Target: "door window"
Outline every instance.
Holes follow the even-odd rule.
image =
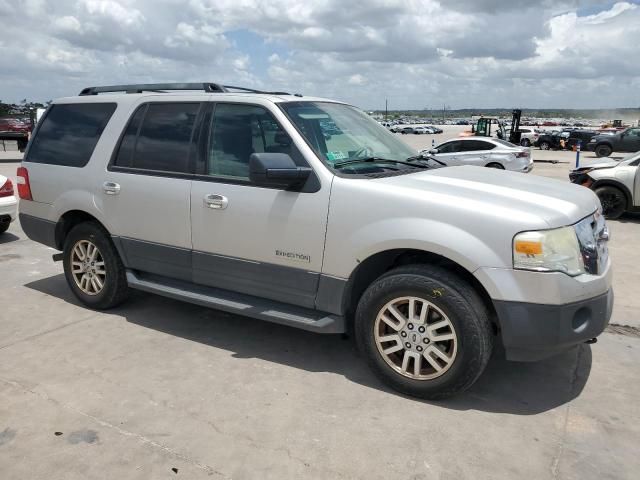
[[[148,105],[136,142],[131,166],[140,169],[185,173],[189,173],[189,154],[195,121],[200,107],[200,103],[152,103]]]
[[[494,149],[495,145],[489,142],[478,140],[466,140],[468,141],[457,142],[461,144],[461,151],[469,152],[474,151],[484,151]]]
[[[209,143],[209,149],[207,157],[206,174],[242,180],[247,180],[249,176],[249,160],[252,153],[281,153],[288,154],[298,166],[304,164],[301,154],[297,150],[289,136],[266,109],[260,106],[237,104],[226,104],[222,103],[216,105]]]
[[[459,151],[460,151],[460,146],[461,142],[459,141],[450,141],[452,142],[447,142],[437,147],[438,153],[455,153]]]

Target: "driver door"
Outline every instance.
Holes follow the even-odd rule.
[[[462,164],[461,157],[461,146],[462,142],[458,140],[452,140],[442,144],[437,147],[438,153],[434,154],[435,158],[443,162],[448,166],[456,166]]]
[[[300,192],[254,186],[249,179],[249,157],[253,152],[287,153],[299,166],[309,166],[289,136],[265,106],[251,104],[217,103],[210,122],[205,126],[202,137],[206,139],[201,148],[204,152],[197,161],[198,176],[192,181],[191,196],[191,228],[193,248],[193,278],[196,283],[306,307],[313,308],[321,270],[329,202],[330,184],[323,184],[314,174],[315,188]]]

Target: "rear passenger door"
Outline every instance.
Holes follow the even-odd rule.
[[[201,106],[200,102],[154,102],[140,105],[132,116],[122,136],[103,179],[102,190],[103,203],[106,217],[112,221],[111,232],[124,255],[127,267],[139,270],[185,280],[191,280],[191,256],[190,199],[191,181]]]
[[[460,164],[469,165],[484,166],[488,163],[490,163],[490,151],[496,146],[493,144],[483,140],[465,140],[460,142],[461,143]]]
[[[197,283],[307,307],[314,307],[322,263],[329,200],[330,184],[322,185],[314,174],[302,192],[254,186],[249,179],[249,158],[252,153],[270,152],[288,154],[299,166],[309,166],[291,138],[269,110],[265,106],[245,104],[216,103],[210,126],[203,128],[203,154],[199,160],[191,194],[191,208],[193,247],[193,279]]]

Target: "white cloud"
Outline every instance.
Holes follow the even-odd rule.
[[[394,108],[435,107],[444,103],[453,107],[526,106],[636,106],[640,66],[635,60],[640,39],[640,7],[628,1],[599,8],[597,0],[510,0],[372,0],[360,3],[331,0],[91,0],[72,0],[11,2],[0,0],[0,44],[5,52],[0,59],[0,76],[4,100],[24,98],[45,99],[71,94],[90,84],[142,81],[208,80],[339,98],[369,108],[382,105],[386,96]],[[236,41],[241,32],[253,32],[247,41]],[[261,45],[250,44],[257,37]]]

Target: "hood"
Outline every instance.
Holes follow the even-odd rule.
[[[376,179],[375,181],[385,184],[394,189],[405,189],[404,196],[411,198],[422,197],[427,203],[437,198],[453,207],[474,210],[479,215],[484,214],[513,219],[522,225],[522,230],[529,228],[554,228],[573,224],[592,213],[600,207],[598,197],[587,188],[567,182],[533,175],[474,166],[461,166],[436,169],[406,175]]]
[[[610,141],[615,138],[616,139],[620,139],[620,133],[600,133],[596,135],[595,135],[591,138],[589,142],[595,142],[603,140],[608,140]]]
[[[572,171],[582,171],[586,170],[597,169],[612,168],[618,166],[620,162],[616,160],[609,158],[604,158],[602,159],[598,159],[583,161],[581,166],[577,169],[573,169]]]

